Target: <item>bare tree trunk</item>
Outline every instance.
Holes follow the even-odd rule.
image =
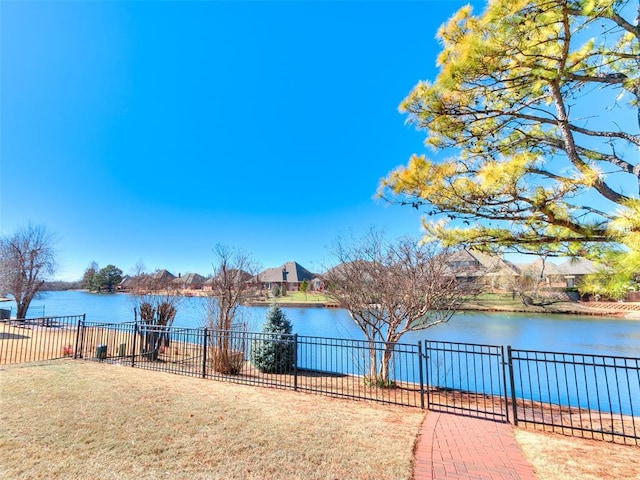
[[[546,264],[546,255],[541,256],[541,267],[539,275],[536,276],[536,282],[535,282],[533,295],[535,299],[539,299],[539,292],[540,286],[544,280],[544,276]]]
[[[19,301],[18,303],[17,301],[16,319],[22,320],[26,318],[26,316],[29,306],[30,302],[24,301]]]
[[[369,342],[369,379],[370,383],[374,385],[377,383],[378,371],[377,364],[378,366],[377,357],[377,353],[374,342]]]
[[[145,355],[148,360],[153,361],[157,361],[159,354],[159,350],[158,333],[155,329],[153,330],[147,330],[145,337]]]
[[[395,342],[387,342],[384,349],[382,358],[380,366],[379,385],[384,386],[390,386],[391,384],[389,375],[390,373],[390,364],[393,357]]]

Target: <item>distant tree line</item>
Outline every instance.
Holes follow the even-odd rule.
[[[41,287],[41,291],[61,291],[83,289],[83,284],[81,280],[73,281],[65,281],[55,280],[53,281],[45,281]]]
[[[81,287],[93,292],[106,292],[111,293],[115,290],[117,286],[122,280],[122,270],[113,265],[108,265],[100,270],[98,264],[94,261],[86,270],[81,281]]]

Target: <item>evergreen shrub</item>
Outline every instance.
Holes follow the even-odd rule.
[[[266,317],[266,321],[261,332],[265,335],[259,341],[255,342],[251,352],[251,360],[255,367],[265,373],[287,373],[293,370],[295,359],[295,351],[294,338],[291,336],[292,332],[292,325],[284,313],[277,305],[273,305],[268,311]]]

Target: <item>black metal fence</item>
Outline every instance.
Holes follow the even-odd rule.
[[[508,360],[511,384],[511,405],[515,424],[549,430],[565,434],[622,443],[640,444],[640,359],[610,356],[518,350],[508,347]]]
[[[384,370],[383,359],[387,347],[385,343],[342,339],[305,336],[296,336],[297,364],[297,389],[312,392],[337,396],[373,400],[385,403],[425,408],[424,389],[422,369],[422,341],[415,344],[398,343],[393,346],[393,356],[386,374],[379,373]]]
[[[572,435],[640,446],[640,359],[608,356],[520,350],[499,346],[433,341],[393,345],[393,359],[382,369],[383,359],[388,352],[387,345],[381,342],[305,336],[155,326],[132,322],[119,324],[87,322],[83,315],[0,322],[0,364],[20,363],[69,357],[107,362],[184,375],[311,392],[338,397],[372,400],[385,403],[447,411]],[[278,368],[263,368],[255,356],[265,348],[270,360]]]
[[[389,366],[388,380],[381,384],[379,378],[371,379],[372,353],[379,363],[386,344],[356,340],[235,331],[150,326],[140,323],[103,324],[83,321],[77,349],[74,353],[75,357],[130,365],[135,367],[192,376],[320,393],[332,396],[370,400],[413,407],[424,407],[420,345],[396,344],[393,350],[393,359]],[[292,360],[288,368],[260,369],[251,361],[253,353],[263,346],[283,342],[291,344]],[[272,363],[279,365],[285,363],[276,358],[271,358]]]
[[[85,318],[83,314],[74,316],[63,316],[41,317],[19,320],[7,320],[0,322],[0,365],[4,364],[21,363],[70,357],[74,355],[78,337]]]
[[[504,348],[500,346],[433,341],[425,341],[426,360],[425,365],[427,392],[427,408],[463,414],[500,421],[509,421],[509,410],[507,406],[507,391],[506,370],[504,366]]]

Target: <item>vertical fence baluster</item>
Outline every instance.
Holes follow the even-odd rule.
[[[510,379],[512,376],[510,373],[511,370],[509,365],[505,361],[505,357],[504,346],[500,346],[500,352],[499,363],[502,367],[502,392],[503,397],[504,413],[507,423],[510,423],[509,414],[508,404],[507,387],[507,374],[509,373]]]
[[[83,330],[84,329],[84,325],[86,314],[83,314],[82,316],[78,318],[78,321],[76,329],[76,335],[74,349],[74,354],[73,358],[76,359],[78,358],[78,349],[80,345],[80,335],[81,329]]]
[[[424,410],[425,408],[425,395],[424,384],[423,361],[422,342],[418,341],[417,345],[418,351],[418,361],[419,379],[420,391],[419,389],[420,397],[420,408]]]
[[[298,363],[297,359],[298,349],[298,335],[294,333],[293,338],[293,355],[294,363],[293,367],[294,379],[294,391],[297,391],[298,387]]]
[[[625,358],[624,360],[626,379],[627,388],[629,396],[629,402],[630,410],[633,414],[634,411],[633,404],[633,398],[631,390],[631,385],[629,376],[629,372],[630,368],[627,361],[633,360]],[[631,432],[633,436],[637,437],[636,422],[632,422],[632,432]],[[626,438],[626,432],[623,428],[623,434]],[[636,370],[638,373],[638,367],[636,359]]]
[[[613,432],[613,417],[612,406],[610,386],[607,364],[605,359],[603,359],[603,370],[605,378],[605,383],[607,395],[607,402],[609,409],[608,411],[611,428]]]
[[[590,356],[592,360],[591,365],[593,368],[593,376],[595,380],[595,394],[597,406],[598,420],[599,430],[602,431],[602,426],[603,422],[602,411],[599,386],[598,377],[598,373],[596,361],[594,356]],[[595,438],[593,432],[592,434],[592,438]]]
[[[618,405],[621,406],[622,404],[620,388],[621,382],[619,381],[618,374],[619,370],[617,361],[614,357],[613,361],[613,365],[616,382],[615,383],[617,398]],[[622,410],[620,407],[619,417],[620,415],[621,424],[623,428],[623,436],[624,434],[624,424],[625,426],[624,418],[621,411]],[[612,417],[612,423],[613,421],[613,415]]]
[[[207,374],[207,358],[208,336],[208,329],[205,327],[203,330],[203,349],[202,374],[202,378],[206,378]]]
[[[85,356],[84,351],[84,344],[86,333],[86,319],[83,315],[82,327],[80,335],[80,358],[82,358]]]
[[[135,367],[136,348],[136,344],[138,335],[138,324],[137,320],[134,324],[134,331],[132,343],[132,352],[131,363],[131,367]]]
[[[518,417],[515,385],[515,381],[512,349],[510,345],[507,348],[507,362],[509,377],[511,393],[511,397],[513,417],[513,425],[516,426],[518,425]],[[518,370],[521,371],[521,369]],[[505,388],[506,391],[506,385]]]
[[[430,409],[431,401],[430,376],[430,366],[429,362],[430,354],[430,348],[431,342],[427,340],[425,343],[425,353],[424,357],[425,377],[426,401],[427,401],[426,406],[427,410]]]

